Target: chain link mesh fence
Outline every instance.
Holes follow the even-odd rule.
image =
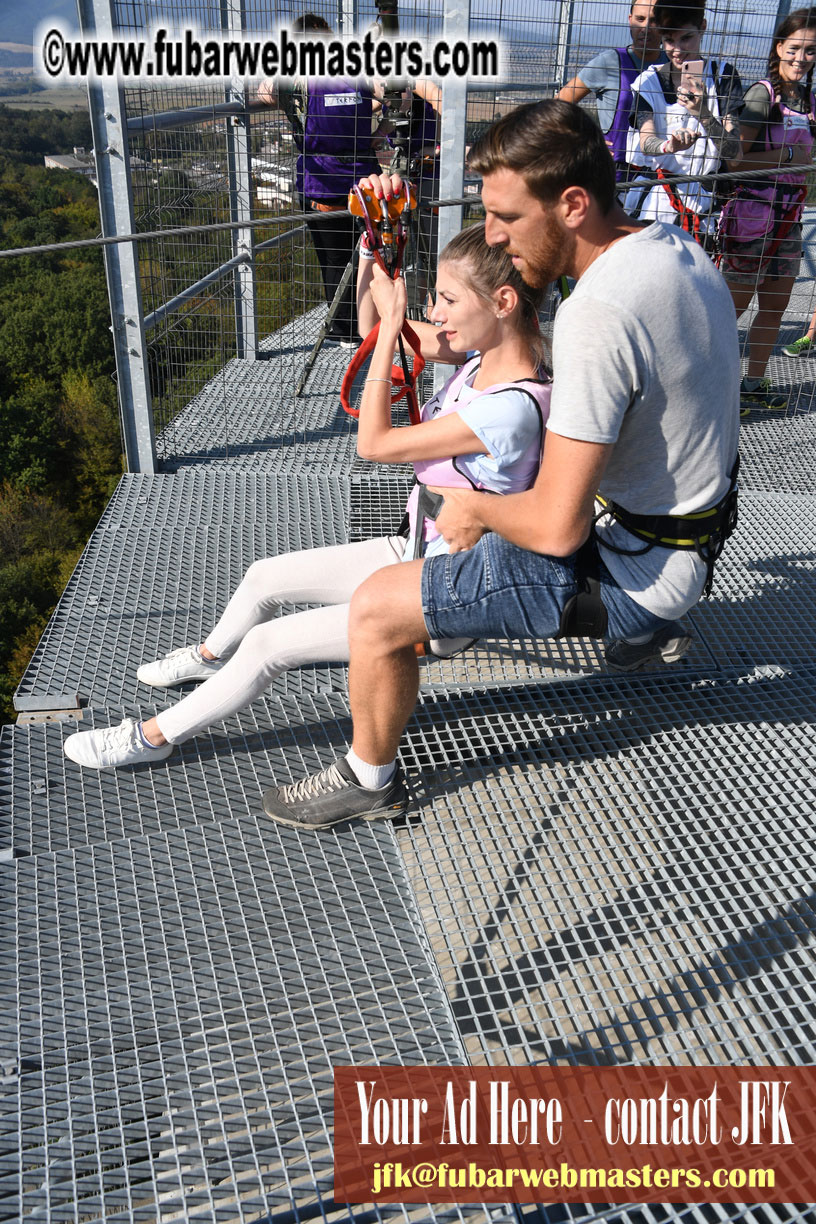
[[[245,340],[236,324],[236,282],[243,272],[223,266],[237,254],[235,231],[174,234],[178,228],[234,220],[241,187],[237,157],[250,172],[249,199],[242,202],[243,218],[269,219],[269,227],[254,225],[253,294],[250,323],[260,338],[285,335],[291,356],[293,386],[354,246],[354,228],[333,213],[344,196],[313,198],[297,173],[298,147],[291,106],[280,93],[278,107],[257,104],[257,82],[215,88],[187,80],[171,87],[126,90],[133,205],[138,231],[163,231],[139,246],[141,290],[149,331],[149,373],[160,461],[171,466],[176,458],[173,418],[233,357],[245,355]],[[630,45],[626,0],[578,0],[543,6],[524,0],[496,5],[474,0],[470,6],[470,33],[501,40],[505,53],[501,81],[467,87],[464,160],[468,147],[493,120],[524,102],[555,95],[568,81],[595,80],[587,66],[603,51]],[[377,110],[368,125],[355,127],[354,156],[409,173],[418,186],[420,205],[406,260],[413,315],[421,316],[433,286],[439,208],[429,203],[439,197],[441,80],[384,81],[385,120]],[[627,157],[649,167],[626,170],[639,187],[621,198],[644,213],[698,210],[702,237],[712,245],[724,197],[740,180],[691,158],[684,176],[672,158],[639,158],[635,127]],[[234,11],[198,0],[194,3],[115,4],[115,17],[120,33],[141,38],[153,25],[252,36],[294,23],[303,7],[252,0]],[[764,77],[779,6],[769,0],[753,0],[748,6],[725,3],[708,6],[701,52],[719,73],[732,64],[744,89]],[[768,372],[785,413],[808,410],[813,389],[808,362],[796,363],[779,350],[804,335],[813,306],[811,255],[807,249],[789,300],[781,301]],[[446,6],[413,2],[398,5],[398,32],[436,44],[445,34]],[[320,2],[307,7],[321,25],[347,33],[373,27],[380,13],[373,2],[346,7]],[[329,333],[341,339],[355,335],[350,285]],[[604,121],[603,90],[584,89],[582,101]],[[249,105],[237,146],[236,130],[244,121],[218,109],[229,100]],[[756,259],[756,277],[767,274],[772,238],[767,236]],[[669,184],[655,184],[654,164],[668,161]],[[201,282],[206,282],[169,314],[163,307]],[[744,315],[743,345],[748,358],[747,337],[757,303]],[[477,200],[478,182],[465,175],[464,192]],[[168,112],[185,112],[177,121],[167,119]]]

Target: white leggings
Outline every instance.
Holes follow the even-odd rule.
[[[157,716],[158,727],[169,742],[179,743],[252,703],[283,671],[312,663],[345,663],[349,661],[348,622],[349,603],[354,592],[367,577],[385,566],[401,562],[406,540],[399,537],[387,537],[356,543],[290,553],[257,561],[250,566],[213,631],[203,642],[216,658],[229,660],[212,677],[177,704]],[[287,615],[275,615],[280,603],[309,603],[330,605]]]

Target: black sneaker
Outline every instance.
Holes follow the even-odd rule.
[[[749,382],[747,378],[743,378],[740,385],[740,416],[745,417],[755,408],[777,410],[782,410],[786,408],[788,403],[788,396],[783,393],[773,392],[770,380],[766,378],[756,380],[755,384]]]
[[[658,663],[670,664],[679,661],[687,652],[693,644],[693,639],[679,622],[672,622],[657,631],[647,641],[637,644],[621,639],[614,641],[606,648],[605,655],[606,665],[610,671],[623,673],[636,671]]]
[[[332,328],[325,333],[325,341],[330,344],[338,344],[341,348],[351,350],[357,348],[361,342],[359,338],[352,333]]]
[[[395,817],[404,813],[407,806],[407,795],[399,766],[390,782],[380,790],[370,790],[360,786],[347,760],[343,758],[321,771],[297,783],[268,789],[263,796],[265,813],[276,821],[294,827],[306,829],[324,829],[336,823],[358,817],[370,821]]]

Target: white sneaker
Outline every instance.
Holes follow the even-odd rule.
[[[158,762],[170,756],[174,745],[168,744],[153,748],[146,746],[138,730],[139,724],[137,720],[125,719],[118,726],[90,731],[74,733],[65,740],[63,747],[66,756],[73,761],[88,768],[107,769],[133,764]]]
[[[190,681],[203,681],[208,679],[224,665],[222,661],[206,662],[200,658],[198,646],[194,645],[174,650],[155,662],[144,664],[137,669],[137,679],[142,683],[152,686],[172,687]]]

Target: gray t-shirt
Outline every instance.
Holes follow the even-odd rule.
[[[613,48],[602,52],[589,61],[578,73],[578,79],[595,95],[598,120],[601,130],[605,133],[609,131],[614,119],[619,97],[621,78],[620,62],[617,50]],[[647,67],[634,52],[630,51],[630,55],[634,64],[643,70]],[[651,62],[657,64],[666,62],[662,51],[657,60]]]
[[[556,314],[553,339],[554,377],[548,431],[573,439],[615,445],[598,492],[633,512],[645,514],[687,514],[712,506],[726,494],[737,450],[739,427],[739,356],[735,312],[726,283],[698,244],[676,227],[656,223],[621,239],[593,262]],[[624,556],[602,547],[603,558],[618,584],[638,603],[667,620],[680,615],[698,600],[705,580],[705,565],[693,552],[656,547],[638,556]],[[598,522],[598,536],[624,548],[641,549],[644,544],[607,517]]]

